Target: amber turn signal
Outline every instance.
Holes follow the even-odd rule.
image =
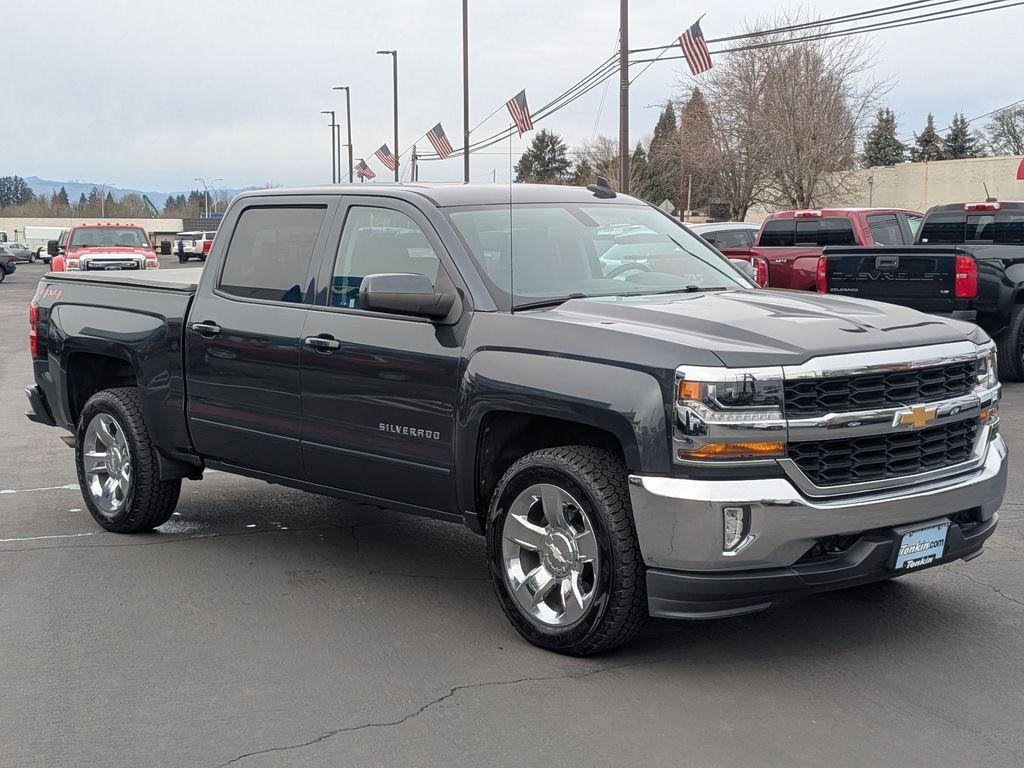
[[[784,455],[784,444],[780,441],[767,441],[764,442],[707,443],[693,450],[678,449],[677,454],[680,459],[722,459],[778,457]]]
[[[678,386],[678,399],[682,401],[699,401],[701,397],[701,382],[681,380]]]

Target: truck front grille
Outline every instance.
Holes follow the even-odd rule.
[[[814,485],[825,486],[897,478],[946,467],[967,461],[972,453],[978,428],[978,419],[973,418],[917,431],[874,435],[845,439],[797,442],[789,444],[789,456]]]
[[[940,400],[968,394],[977,383],[978,361],[971,360],[926,368],[832,378],[787,380],[784,384],[786,417],[791,418],[813,417],[833,413],[868,410]]]

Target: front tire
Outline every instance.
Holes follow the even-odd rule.
[[[76,466],[83,497],[92,517],[106,530],[118,533],[136,533],[160,526],[171,517],[179,496],[181,480],[161,481],[159,477],[158,460],[142,415],[140,395],[135,388],[119,388],[101,391],[90,398],[83,409],[79,421],[76,444]]]
[[[1013,306],[1007,328],[997,340],[998,364],[1000,379],[1006,381],[1024,381],[1024,305]]]
[[[583,656],[606,651],[630,642],[640,633],[647,619],[645,568],[636,537],[626,480],[627,471],[621,460],[602,450],[586,446],[570,446],[540,450],[525,456],[510,467],[497,486],[488,515],[487,551],[491,581],[505,615],[523,637],[539,647],[568,655]]]

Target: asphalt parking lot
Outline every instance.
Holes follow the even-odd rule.
[[[77,487],[71,452],[55,431],[26,421],[22,388],[31,381],[25,314],[44,266],[22,264],[0,287],[0,468],[0,766],[482,766],[578,765],[583,766],[1021,766],[1024,762],[1024,483],[1015,470],[1024,460],[1024,385],[1006,386],[1001,422],[1011,450],[1010,484],[999,527],[981,559],[926,571],[898,581],[793,602],[760,614],[711,622],[652,622],[639,642],[612,654],[580,661],[547,653],[524,643],[505,620],[486,579],[482,539],[458,526],[340,502],[220,473],[184,485],[175,517],[153,534],[127,536],[105,533],[88,516]]]

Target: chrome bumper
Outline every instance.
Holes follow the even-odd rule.
[[[857,533],[930,520],[979,507],[981,521],[989,521],[1003,501],[1007,475],[1006,446],[1000,434],[989,440],[982,465],[970,471],[906,487],[832,499],[808,498],[787,478],[716,481],[630,475],[629,488],[638,539],[646,564],[652,568],[692,571],[730,571],[782,567],[794,564],[822,537]],[[747,506],[751,513],[749,535],[735,552],[723,552],[723,506]]]

